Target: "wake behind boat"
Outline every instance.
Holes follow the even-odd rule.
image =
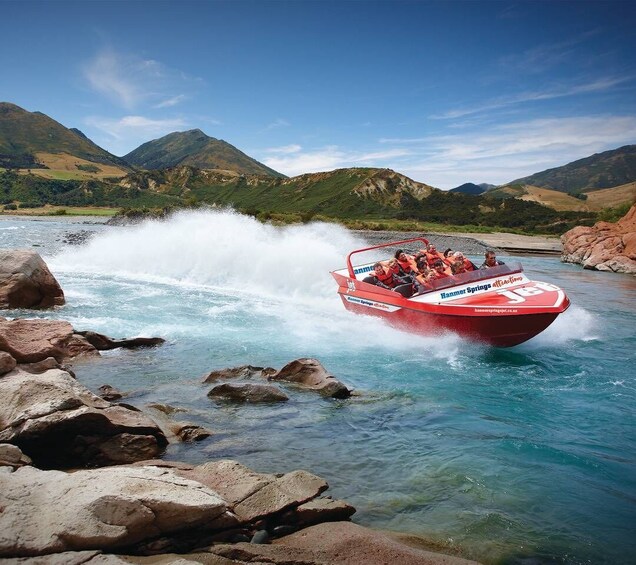
[[[547,328],[557,317],[569,307],[570,301],[563,290],[550,283],[528,280],[520,263],[512,263],[463,273],[432,281],[426,289],[421,289],[410,297],[406,297],[399,293],[361,280],[373,270],[374,263],[352,265],[352,255],[387,247],[396,247],[415,242],[429,244],[425,238],[416,238],[355,250],[347,255],[347,268],[336,270],[331,273],[339,285],[338,291],[345,307],[356,313],[382,317],[395,327],[422,334],[430,334],[442,331],[451,331],[470,339],[501,347],[510,347],[527,341]]]

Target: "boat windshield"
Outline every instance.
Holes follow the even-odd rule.
[[[516,261],[511,263],[505,264],[485,269],[479,269],[462,273],[431,281],[430,284],[431,289],[426,289],[424,292],[436,291],[442,289],[492,278],[498,276],[502,276],[523,271],[522,265]]]

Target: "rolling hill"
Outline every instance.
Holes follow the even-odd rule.
[[[132,169],[125,161],[100,148],[77,130],[69,129],[44,114],[37,112],[29,112],[14,104],[3,102],[0,106],[0,166],[5,168],[20,169],[31,169],[34,174],[57,178],[65,178],[65,175],[55,176],[54,170],[88,177],[123,176]]]
[[[199,129],[194,129],[183,132],[175,132],[158,139],[147,142],[123,157],[126,162],[141,168],[148,170],[166,169],[178,166],[189,166],[201,169],[214,169],[229,170],[244,174],[265,175],[277,177],[285,176],[255,160],[228,143],[208,136]]]
[[[546,170],[508,183],[508,185],[529,185],[557,190],[561,192],[574,193],[615,187],[636,181],[636,145],[627,145],[620,148],[596,154],[567,164],[563,166]]]

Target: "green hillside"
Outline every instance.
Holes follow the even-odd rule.
[[[173,169],[133,173],[123,178],[108,182],[95,180],[81,181],[46,180],[32,175],[20,175],[10,171],[0,173],[0,201],[7,206],[39,206],[45,204],[61,206],[105,206],[131,208],[157,208],[208,205],[229,206],[264,219],[274,214],[295,214],[307,218],[317,215],[344,220],[381,220],[386,219],[413,220],[453,225],[491,226],[547,233],[562,233],[577,224],[596,220],[595,213],[559,212],[536,203],[513,198],[501,199],[442,191],[412,180],[389,169],[355,168],[303,175],[287,179],[269,176],[243,175],[230,171],[202,170],[191,167],[178,167]]]
[[[595,154],[589,157],[577,160],[560,167],[550,169],[507,183],[511,185],[531,185],[540,187],[549,188],[563,192],[576,193],[614,187],[636,181],[636,145],[627,145],[617,149]]]
[[[147,170],[164,169],[180,166],[190,166],[202,169],[220,169],[234,171],[245,174],[267,175],[277,177],[285,176],[255,160],[228,143],[208,136],[199,129],[184,132],[175,132],[158,139],[147,142],[123,157],[128,163]]]
[[[37,168],[41,165],[35,153],[68,154],[95,163],[118,166],[123,169],[130,170],[129,166],[119,158],[100,148],[77,130],[70,130],[41,112],[29,112],[14,104],[3,102],[0,106],[0,166],[7,168]]]

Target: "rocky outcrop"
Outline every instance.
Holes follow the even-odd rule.
[[[68,358],[80,355],[99,355],[98,351],[81,336],[77,335],[70,323],[63,321],[58,321],[34,319],[22,319],[8,320],[0,318],[0,351],[4,351],[12,355],[18,363],[32,363],[42,361],[49,357],[53,357],[58,362]]]
[[[281,402],[289,400],[288,396],[275,386],[249,383],[235,384],[224,383],[216,386],[208,392],[208,397],[223,401],[245,403],[260,403]]]
[[[142,337],[123,339],[114,339],[104,335],[91,331],[81,331],[77,333],[83,337],[94,347],[98,350],[109,350],[117,348],[127,348],[129,349],[143,347],[151,347],[163,344],[165,341],[163,338],[155,337],[150,338]]]
[[[196,466],[175,462],[146,461],[142,463],[67,473],[13,465],[20,455],[18,450],[11,455],[10,472],[0,472],[0,557],[45,556],[55,553],[96,549],[145,554],[185,551],[221,540],[266,540],[298,530],[303,525],[297,518],[296,509],[305,506],[328,487],[325,481],[305,471],[295,471],[280,475],[257,473],[235,461],[223,460]],[[347,519],[355,510],[340,502],[341,511],[321,514],[324,519]],[[339,501],[332,501],[335,509]]]
[[[168,443],[165,436],[154,422],[140,412],[123,406],[116,406],[94,395],[63,370],[51,369],[39,374],[29,373],[19,367],[0,378],[0,442],[14,443],[39,466],[45,468],[65,468],[85,465],[90,466],[126,463],[156,457]]]
[[[242,379],[249,379],[255,376],[266,376],[275,373],[276,369],[247,365],[243,365],[243,366],[228,368],[212,371],[203,379],[203,383],[207,383],[216,382],[221,380]]]
[[[58,282],[49,270],[46,264],[37,252],[29,250],[0,250],[0,308],[48,308],[65,304],[64,294]]]
[[[206,383],[236,379],[250,380],[254,377],[262,377],[270,381],[291,383],[298,388],[316,391],[326,397],[341,399],[350,397],[351,392],[344,384],[328,373],[318,360],[310,358],[302,358],[290,362],[278,371],[270,367],[260,367],[248,365],[212,371],[202,381]],[[258,395],[257,389],[263,385],[241,384],[225,384],[215,386],[207,396],[214,397],[225,397],[229,400],[241,401],[241,397],[247,397],[251,394]],[[254,400],[242,400],[250,402]]]
[[[318,391],[323,396],[334,398],[348,398],[351,394],[350,390],[333,376],[328,373],[318,360],[309,358],[301,358],[289,363],[276,373],[266,378],[271,381],[286,381],[307,389]]]
[[[113,339],[94,332],[76,332],[70,323],[63,321],[40,319],[20,319],[8,320],[0,317],[0,350],[8,353],[20,364],[41,362],[52,356],[58,364],[64,360],[79,356],[99,356],[99,350],[110,349],[120,347],[133,348],[159,345],[165,341],[161,338],[156,337],[150,338]]]
[[[385,533],[373,530],[348,522],[332,522],[313,526],[273,541],[271,545],[260,545],[244,543],[217,545],[207,548],[206,552],[228,559],[233,563],[265,563],[276,565],[300,564],[307,565],[385,565],[389,563],[404,565],[475,565],[475,562],[456,557],[431,552],[427,550],[412,537],[409,543]],[[200,553],[190,555],[190,559],[198,559],[203,563],[206,554]]]
[[[572,229],[562,236],[563,249],[562,262],[583,264],[583,268],[632,274],[636,274],[636,205],[634,205],[623,218],[616,223],[600,222],[591,227],[579,226]]]

